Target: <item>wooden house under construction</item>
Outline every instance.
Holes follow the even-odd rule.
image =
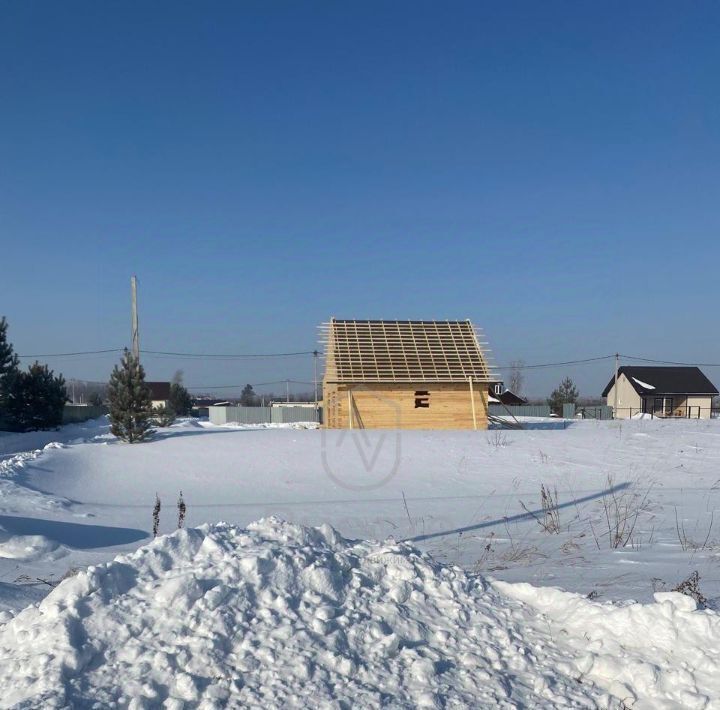
[[[325,355],[325,372],[323,380],[323,417],[326,428],[451,429],[486,429],[488,424],[488,384],[494,381],[479,332],[469,320],[448,321],[342,320],[334,318],[322,326]]]

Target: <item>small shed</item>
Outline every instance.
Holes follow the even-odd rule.
[[[329,428],[425,429],[486,429],[488,422],[488,385],[497,379],[490,370],[480,333],[469,320],[342,320],[333,318],[322,326],[325,361],[323,385],[324,425]]]

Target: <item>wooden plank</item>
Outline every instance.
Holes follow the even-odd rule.
[[[348,395],[349,388],[343,385],[329,385],[325,396],[328,406],[324,424],[329,428],[349,428],[351,411],[354,425],[358,425],[361,420],[363,428],[440,429],[487,429],[487,392],[474,389],[472,403],[475,407],[476,415],[473,421],[472,408],[468,406],[468,382],[461,383],[434,384],[414,383],[408,386],[399,386],[389,383],[370,386],[353,386],[351,399]],[[428,407],[415,407],[416,391],[428,391]],[[335,390],[340,394],[336,399],[331,394]]]

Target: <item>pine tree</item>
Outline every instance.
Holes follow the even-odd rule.
[[[169,404],[177,415],[178,416],[188,416],[191,412],[193,404],[192,398],[186,388],[179,382],[173,382],[170,387]]]
[[[67,396],[64,378],[60,375],[55,377],[53,372],[46,366],[36,362],[29,367],[27,372],[16,372],[8,376],[4,413],[5,426],[15,431],[28,431],[55,428],[62,424],[63,412]]]
[[[110,378],[108,389],[111,429],[112,433],[122,440],[133,443],[145,440],[152,433],[151,422],[152,410],[151,393],[145,382],[145,374],[142,366],[132,353],[126,349],[120,364],[115,366]]]
[[[168,427],[172,425],[176,418],[175,410],[169,405],[162,405],[164,406],[154,408],[152,411],[152,420],[158,427]]]
[[[4,315],[0,320],[0,381],[7,375],[17,371],[19,364],[18,356],[14,354],[12,345],[7,340],[7,332],[8,324]]]
[[[252,385],[246,384],[241,393],[240,402],[241,406],[256,406],[257,402],[257,396],[254,392]]]
[[[551,394],[548,403],[553,411],[560,412],[564,403],[576,403],[579,396],[579,393],[572,379],[567,376],[561,383]]]
[[[12,345],[7,341],[7,332],[8,324],[4,315],[0,320],[0,427],[6,427],[11,425],[6,422],[9,391],[11,386],[11,380],[15,378],[18,374],[19,361],[16,355],[14,354]]]

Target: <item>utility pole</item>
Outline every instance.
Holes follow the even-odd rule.
[[[288,403],[290,402],[289,387],[289,379],[287,379],[286,382],[286,402]]]
[[[618,383],[619,361],[619,355],[617,352],[615,355],[615,365],[614,388],[614,401],[613,414],[614,418],[618,418]]]
[[[314,361],[314,391],[315,409],[317,413],[318,407],[318,352],[316,349],[313,353]]]
[[[137,281],[136,276],[132,275],[131,280],[132,313],[132,350],[135,358],[139,363],[140,353],[138,316],[137,303]]]

